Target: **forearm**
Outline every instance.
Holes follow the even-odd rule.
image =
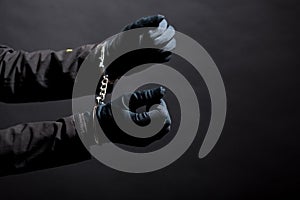
[[[77,73],[82,63],[87,56],[97,45],[93,44],[94,45],[86,45],[70,50],[63,50],[59,51],[45,50],[32,52],[16,51],[8,47],[0,45],[0,101],[12,103],[56,100],[71,98],[73,86]]]
[[[17,125],[6,129],[0,130],[0,175],[5,175],[34,170],[58,166],[77,162],[90,159],[90,155],[82,143],[79,137],[79,133],[81,133],[85,130],[76,130],[74,121],[76,117],[83,117],[79,115],[73,115],[73,116],[62,118],[56,121],[50,121],[30,123]],[[87,126],[83,124],[82,127]],[[80,122],[85,123],[86,122],[82,121]]]

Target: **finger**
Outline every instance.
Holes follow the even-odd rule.
[[[171,118],[168,111],[167,106],[164,100],[162,99],[161,99],[159,104],[157,104],[151,107],[151,111],[148,112],[148,115],[150,119],[150,123],[152,119],[153,120],[159,120],[163,121],[163,125],[161,131],[165,133],[170,131],[171,123]]]
[[[171,123],[171,119],[168,111],[167,106],[164,100],[162,99],[161,98],[159,104],[156,104],[149,109],[151,110],[147,113],[149,113],[149,117],[154,119],[156,117],[163,117],[165,120],[165,125],[169,126]]]
[[[163,19],[159,24],[157,28],[153,30],[150,30],[149,32],[150,38],[154,39],[155,38],[159,36],[167,29],[168,25],[168,23],[166,19]]]
[[[174,37],[173,39],[166,44],[162,49],[164,51],[170,51],[174,50],[176,46],[176,41]]]
[[[149,124],[151,120],[151,119],[148,112],[143,112],[141,113],[131,113],[131,117],[134,122],[138,125],[141,126],[145,126]]]
[[[163,97],[165,93],[165,88],[163,87],[158,87],[158,88],[146,90],[134,92],[131,96],[129,104],[129,106],[131,109],[135,109],[144,105],[152,105],[155,103],[159,102],[160,99],[163,98]]]
[[[175,34],[175,28],[174,30],[173,26],[169,26],[160,36],[154,39],[154,44],[156,45],[160,45],[168,42],[173,39],[173,38]]]

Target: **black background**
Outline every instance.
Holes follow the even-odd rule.
[[[44,49],[58,50],[98,42],[117,32],[126,24],[140,17],[159,13],[164,14],[177,30],[186,34],[197,40],[210,54],[218,66],[225,84],[228,100],[228,110],[226,122],[221,138],[211,153],[203,159],[197,158],[202,136],[198,137],[188,151],[181,158],[171,165],[161,170],[145,174],[128,174],[116,171],[105,166],[95,160],[88,161],[56,168],[0,178],[0,199],[6,199],[127,199],[246,199],[279,197],[283,199],[299,198],[300,178],[298,170],[300,153],[298,145],[299,137],[299,55],[299,1],[261,0],[207,0],[163,1],[153,0],[149,1],[115,0],[106,1],[94,0],[51,0],[22,0],[16,1],[0,0],[0,42],[16,49],[23,49],[29,51]],[[54,120],[71,114],[71,101],[64,101],[14,105],[0,103],[1,128],[20,123],[45,120]]]

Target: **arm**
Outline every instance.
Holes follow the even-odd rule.
[[[54,51],[48,50],[32,52],[16,51],[6,46],[0,45],[0,101],[7,102],[21,102],[44,101],[64,99],[71,98],[74,81],[81,64],[91,51],[97,47],[97,45],[86,45],[72,50]],[[105,52],[106,60],[112,55],[128,45],[129,42],[134,42],[131,44],[140,44],[136,47],[142,48],[135,51],[130,52],[121,56],[117,59],[105,70],[110,80],[115,80],[131,69],[139,65],[149,63],[162,63],[170,60],[171,50],[175,48],[176,42],[174,37],[175,31],[173,27],[169,25],[164,16],[160,15],[155,15],[142,18],[126,26],[122,31],[126,31],[138,28],[157,27],[150,32],[147,29],[138,36],[129,34],[123,34],[110,38],[105,47]],[[150,44],[154,43],[154,49],[143,49],[143,44]]]
[[[17,103],[23,102],[44,101],[66,99],[72,97],[72,90],[75,78],[80,66],[89,53],[98,45],[95,44],[93,45],[87,45],[72,49],[58,51],[46,50],[32,52],[18,51],[6,46],[0,45],[0,101],[4,102]]]
[[[90,159],[91,157],[87,150],[81,142],[79,136],[84,130],[76,130],[74,123],[75,118],[79,119],[83,125],[82,127],[85,127],[85,118],[83,114],[78,114],[72,116],[60,119],[56,121],[50,121],[30,123],[17,125],[6,129],[0,130],[0,176],[17,173],[52,167],[68,164]]]

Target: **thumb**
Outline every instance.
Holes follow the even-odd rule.
[[[145,17],[139,19],[133,23],[126,26],[123,30],[124,31],[126,31],[132,29],[146,27],[157,27],[162,20],[166,18],[162,15],[158,14],[158,15],[149,16]]]
[[[136,113],[131,113],[131,117],[134,122],[139,125],[142,126],[148,125],[151,121],[151,119],[154,120],[158,120],[162,122],[163,122],[163,129],[169,129],[169,128],[171,124],[171,119],[165,102],[161,99],[159,104],[155,105],[155,107],[148,112]]]

